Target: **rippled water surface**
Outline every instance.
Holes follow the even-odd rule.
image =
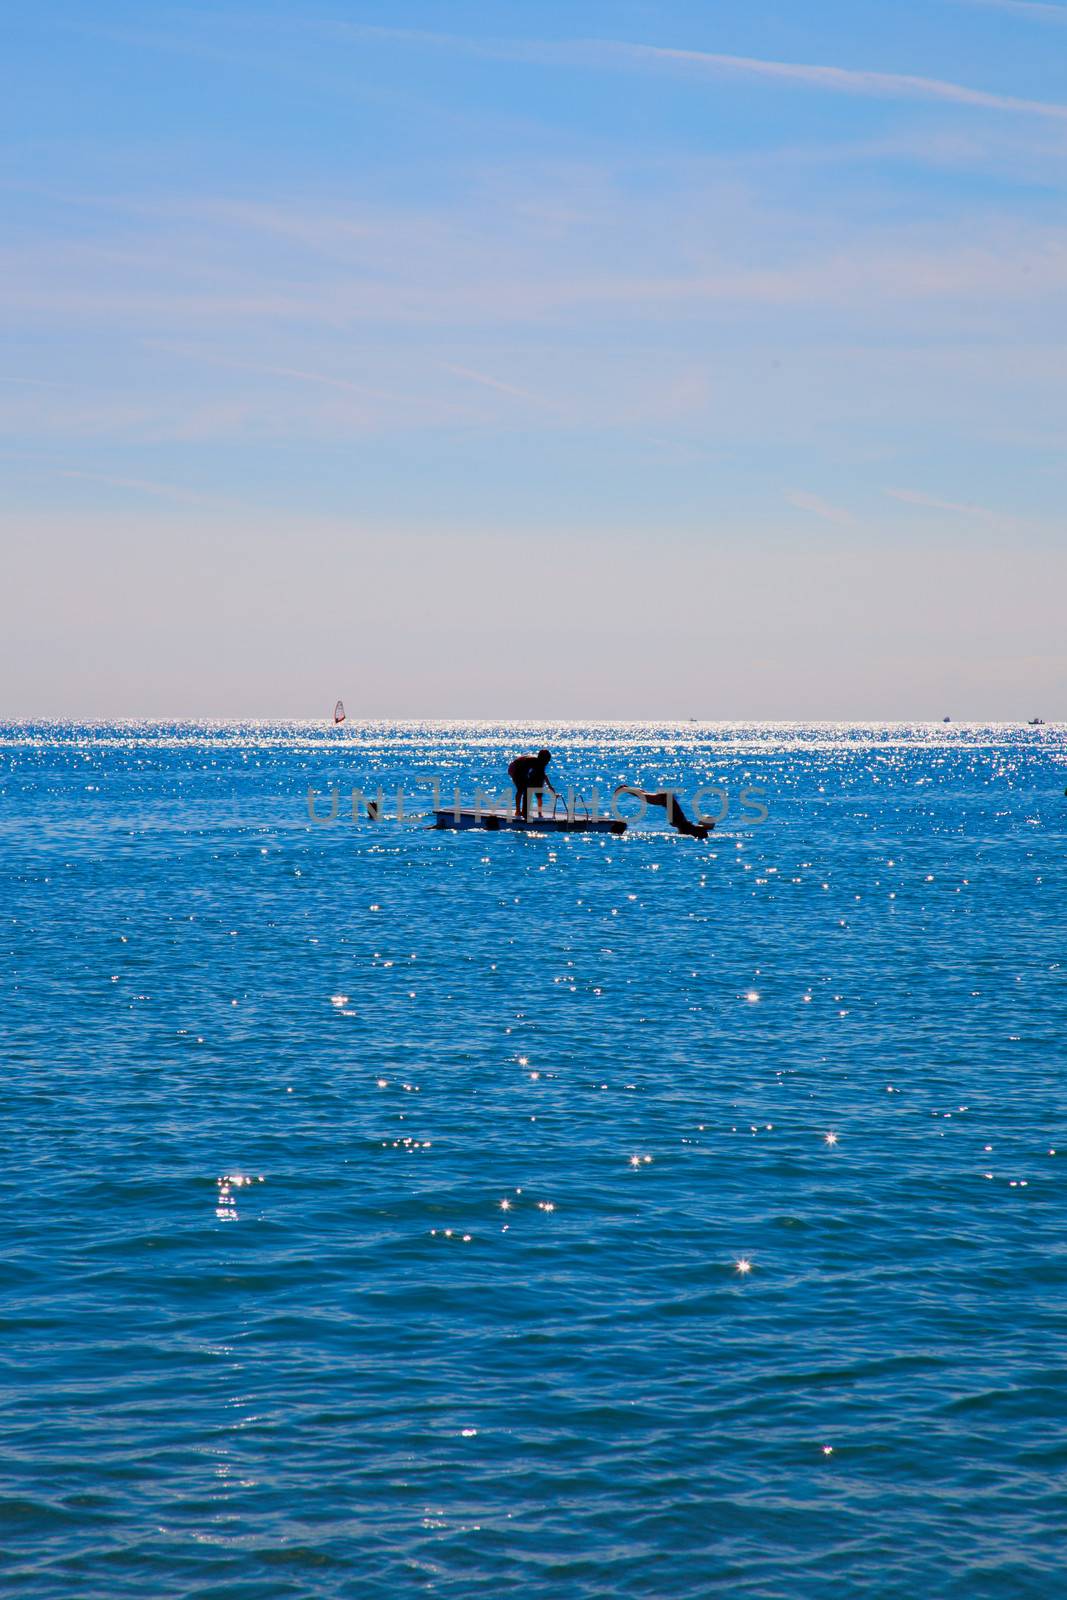
[[[537,746],[546,730],[479,726],[0,727],[3,1021],[0,1562],[7,1591],[41,1598],[437,1596],[1053,1596],[1064,1575],[1067,1089],[1067,730],[994,727],[553,727],[556,784],[723,784],[731,809],[706,844],[646,822],[622,838],[438,832],[425,828],[431,782],[499,788],[509,754]],[[407,794],[406,820],[352,824],[347,794],[378,785]],[[762,786],[769,820],[753,826],[736,801],[743,785]],[[334,827],[308,820],[309,783],[324,815],[333,783],[342,796]]]

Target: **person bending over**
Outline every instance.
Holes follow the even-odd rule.
[[[507,769],[516,791],[514,816],[528,821],[528,804],[531,791],[536,795],[539,815],[543,815],[543,793],[547,787],[555,796],[557,792],[547,778],[546,769],[552,755],[547,748],[543,748],[535,755],[521,755],[512,760]]]

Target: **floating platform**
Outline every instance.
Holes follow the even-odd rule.
[[[439,829],[531,832],[546,833],[605,833],[618,835],[626,832],[627,822],[617,818],[585,815],[554,814],[526,819],[515,817],[512,813],[500,810],[448,807],[434,811],[435,827]]]

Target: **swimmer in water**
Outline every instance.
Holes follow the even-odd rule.
[[[702,839],[706,839],[715,825],[714,820],[704,823],[693,822],[684,812],[672,791],[651,792],[643,790],[635,786],[621,785],[614,790],[616,796],[623,793],[642,800],[648,805],[663,807],[666,812],[667,820],[674,829],[684,836]]]

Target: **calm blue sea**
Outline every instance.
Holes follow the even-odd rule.
[[[227,1600],[557,1597],[1042,1597],[1063,1592],[1067,1515],[1067,729],[1050,727],[302,725],[6,725],[0,728],[0,833],[4,1060],[0,1125],[0,1587],[12,1595],[70,1600]],[[647,823],[620,839],[428,831],[429,782],[499,788],[508,756],[550,742],[556,785],[725,786],[731,809],[706,844]],[[406,821],[352,824],[348,792],[405,786]],[[309,822],[306,791],[338,784],[343,801],[334,827]],[[762,786],[769,819],[753,826],[736,801],[742,785]]]

